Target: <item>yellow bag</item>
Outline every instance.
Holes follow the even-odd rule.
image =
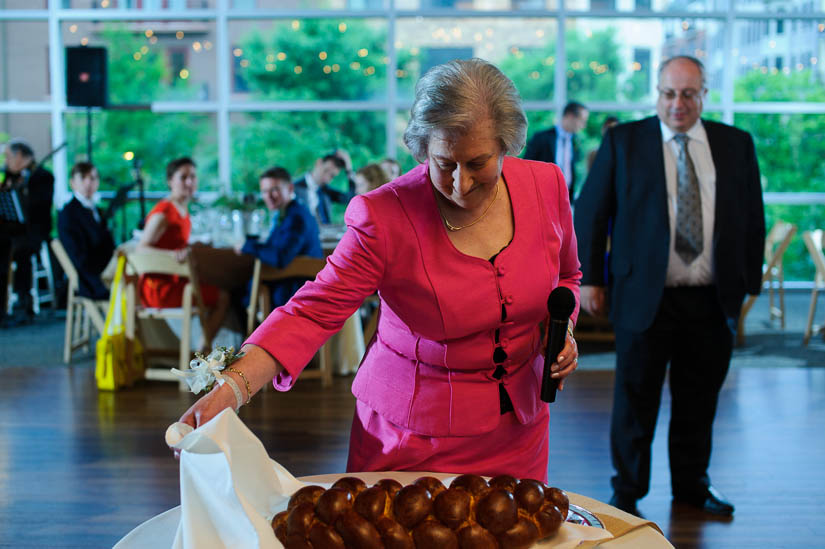
[[[123,280],[126,260],[125,256],[119,255],[116,272],[110,292],[110,303],[105,322],[103,333],[96,345],[96,368],[95,375],[98,388],[102,390],[116,390],[125,386],[131,386],[134,381],[143,377],[144,368],[142,348],[139,341],[127,337],[125,328],[126,302]]]

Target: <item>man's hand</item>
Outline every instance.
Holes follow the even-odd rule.
[[[348,173],[352,171],[352,163],[351,158],[349,154],[346,150],[342,149],[338,149],[335,151],[335,155],[342,159],[345,164],[345,171]]]
[[[602,317],[606,316],[608,311],[607,307],[606,290],[605,286],[594,286],[582,285],[580,288],[580,304],[582,309],[592,316],[597,317]]]

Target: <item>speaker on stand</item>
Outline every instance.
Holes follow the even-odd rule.
[[[66,47],[66,91],[67,105],[86,107],[87,123],[87,153],[88,161],[92,163],[92,142],[91,107],[106,107],[108,102],[107,69],[107,58],[106,49],[102,47],[94,47],[80,46],[80,47]]]

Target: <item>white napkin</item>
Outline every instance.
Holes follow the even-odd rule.
[[[269,524],[276,511],[283,509],[290,495],[304,485],[280,465],[271,460],[261,442],[243,423],[231,409],[226,409],[207,423],[183,437],[174,447],[181,450],[180,463],[181,517],[172,549],[220,549],[229,547],[258,548],[282,547]]]

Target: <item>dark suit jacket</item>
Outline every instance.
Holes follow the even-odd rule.
[[[307,207],[297,200],[293,200],[287,207],[282,218],[270,233],[266,241],[262,243],[254,239],[248,239],[242,249],[242,253],[252,255],[260,259],[263,263],[279,268],[284,268],[298,256],[303,255],[320,258],[324,257],[319,235],[319,228],[316,220]],[[306,280],[286,280],[278,283],[268,283],[271,292],[273,308],[285,304]],[[248,294],[245,300],[248,303]]]
[[[47,170],[38,165],[28,178],[26,183],[18,187],[18,194],[26,221],[24,226],[9,224],[4,224],[2,237],[13,236],[15,243],[14,247],[21,250],[26,254],[33,253],[40,249],[41,243],[50,238],[52,227],[52,209],[54,185],[54,176]],[[15,180],[22,176],[10,174],[6,176]]]
[[[106,299],[110,293],[103,283],[100,276],[114,253],[115,245],[112,235],[104,222],[98,223],[94,218],[92,212],[83,206],[76,198],[72,198],[58,214],[58,234],[60,239],[79,275],[79,294],[83,296],[98,299]],[[98,209],[102,221],[103,213]]]
[[[318,196],[318,204],[316,212],[312,212],[322,224],[329,224],[331,221],[331,203],[334,202],[343,204],[347,204],[355,195],[355,188],[353,180],[349,180],[349,192],[342,192],[332,188],[328,185],[319,187]],[[297,198],[305,205],[309,205],[308,195],[309,191],[305,176],[294,182],[295,192]]]
[[[583,276],[582,285],[608,286],[611,321],[629,331],[643,331],[653,323],[664,289],[668,260],[670,235],[661,128],[658,116],[616,126],[606,134],[575,207],[575,226]],[[765,235],[764,215],[759,170],[753,142],[748,133],[724,124],[703,120],[709,143],[716,174],[716,188],[713,245],[714,279],[722,308],[728,318],[737,319],[745,293],[756,295],[760,292]],[[608,228],[612,221],[611,249],[605,281],[605,256]]]
[[[535,133],[527,144],[524,154],[524,159],[543,161],[543,162],[556,163],[556,156],[557,130],[555,126],[552,128]],[[575,191],[576,175],[575,165],[579,157],[579,152],[575,134],[572,139],[573,149],[571,163],[571,174],[570,181],[567,182],[571,204],[572,205]]]

